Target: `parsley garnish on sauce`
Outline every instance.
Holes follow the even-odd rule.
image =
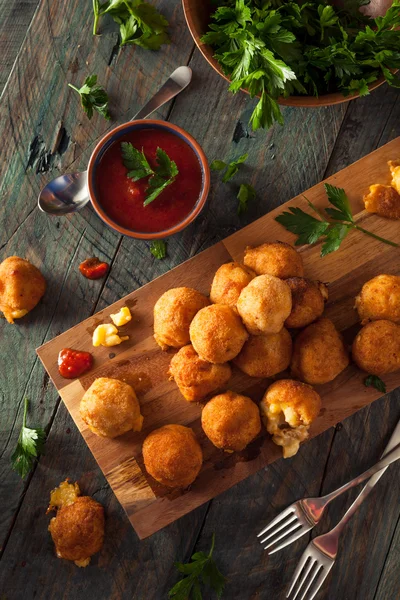
[[[164,150],[157,148],[156,155],[156,165],[154,169],[149,164],[144,154],[143,149],[140,153],[130,142],[121,142],[121,148],[123,164],[128,170],[127,176],[135,181],[150,176],[145,194],[145,200],[143,205],[146,206],[156,199],[162,192],[162,191],[174,181],[179,172],[176,163],[170,159]]]
[[[46,439],[46,435],[44,430],[40,428],[33,429],[26,427],[26,419],[29,401],[25,397],[24,404],[23,420],[21,430],[15,450],[11,457],[12,467],[23,479],[28,474],[32,467],[34,462],[40,454]]]
[[[164,44],[171,43],[167,33],[168,23],[164,16],[159,13],[155,7],[148,3],[140,0],[106,0],[104,3],[99,0],[93,0],[94,23],[93,30],[93,34],[96,35],[100,18],[108,13],[119,26],[120,30],[120,45],[132,44],[140,46],[147,49],[157,50]]]
[[[103,87],[97,85],[97,75],[94,74],[86,78],[82,87],[78,88],[71,84],[67,84],[80,95],[82,107],[90,120],[92,118],[94,110],[101,114],[106,120],[110,120],[111,118],[108,108],[108,96]]]
[[[319,218],[314,217],[297,207],[291,207],[274,219],[290,231],[298,236],[295,245],[312,244],[316,242],[322,237],[324,240],[321,250],[321,257],[339,249],[340,245],[350,231],[357,230],[382,242],[395,247],[400,247],[400,245],[394,242],[381,237],[357,225],[354,221],[349,201],[344,189],[335,187],[329,184],[325,184],[325,189],[329,201],[335,208],[326,208],[324,212],[336,222],[328,221],[323,213],[314,206],[310,201],[306,199],[310,208],[317,214]]]
[[[304,95],[317,96],[338,91],[345,95],[356,93],[363,95],[369,94],[368,86],[383,75],[390,85],[400,88],[400,81],[392,71],[400,68],[400,0],[395,0],[384,16],[371,19],[359,12],[360,5],[368,4],[368,0],[349,0],[337,7],[328,0],[310,0],[305,2],[298,0],[276,0],[265,2],[257,0],[214,0],[211,21],[208,31],[202,38],[202,42],[211,45],[215,52],[214,56],[231,82],[229,89],[234,93],[246,88],[252,97],[259,96],[259,100],[250,118],[253,129],[269,128],[276,122],[283,124],[283,117],[278,102],[280,96]]]
[[[191,562],[186,564],[178,562],[174,564],[184,577],[169,591],[168,598],[174,600],[202,600],[201,584],[205,584],[214,590],[218,599],[222,598],[222,595],[226,580],[219,570],[212,556],[214,548],[215,538],[215,534],[213,534],[211,548],[209,553],[201,552],[196,552],[191,558]]]

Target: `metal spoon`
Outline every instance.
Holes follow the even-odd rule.
[[[41,191],[38,198],[38,206],[41,211],[58,216],[77,211],[83,208],[89,200],[87,185],[87,171],[62,175],[49,182]],[[175,70],[164,84],[149,101],[132,119],[133,120],[146,118],[152,113],[178,94],[187,87],[191,80],[192,76],[192,71],[189,67],[181,66]]]

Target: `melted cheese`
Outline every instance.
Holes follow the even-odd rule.
[[[132,318],[132,316],[128,307],[125,306],[120,309],[118,313],[109,315],[112,321],[113,321],[114,325],[118,326],[122,326],[128,323]]]
[[[110,347],[121,344],[120,343],[129,339],[129,336],[119,336],[117,328],[112,324],[102,324],[97,326],[93,334],[92,342],[93,346],[97,347],[101,345],[106,347]]]

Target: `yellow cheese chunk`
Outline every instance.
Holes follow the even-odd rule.
[[[129,339],[129,336],[119,336],[117,328],[112,324],[102,324],[97,326],[93,334],[92,342],[93,346],[97,347],[101,345],[107,347],[111,347],[119,344],[124,341]]]
[[[59,486],[51,491],[50,500],[49,510],[53,510],[55,508],[60,508],[74,503],[80,494],[80,489],[77,483],[71,484],[67,478],[65,481],[61,482]]]
[[[109,315],[112,321],[113,321],[114,325],[118,326],[122,326],[129,322],[132,318],[130,311],[128,307],[125,306],[120,309],[118,313]]]

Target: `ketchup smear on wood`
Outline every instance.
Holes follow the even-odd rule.
[[[100,204],[109,217],[117,224],[133,231],[147,233],[164,231],[178,224],[191,212],[199,197],[202,186],[202,172],[198,158],[189,145],[181,138],[167,131],[150,128],[133,131],[123,136],[106,150],[97,167],[95,176],[96,192]],[[175,161],[179,171],[174,182],[168,186],[156,199],[145,207],[143,205],[149,178],[144,178],[136,182],[127,177],[127,170],[122,161],[121,148],[121,141],[130,142],[138,150],[143,150],[150,165],[153,169],[157,166],[156,159],[156,151],[158,147],[165,151],[171,160]]]
[[[78,377],[92,368],[93,358],[89,352],[81,351],[77,351],[69,348],[65,348],[60,351],[58,358],[58,362],[59,372],[62,377],[70,379]]]

